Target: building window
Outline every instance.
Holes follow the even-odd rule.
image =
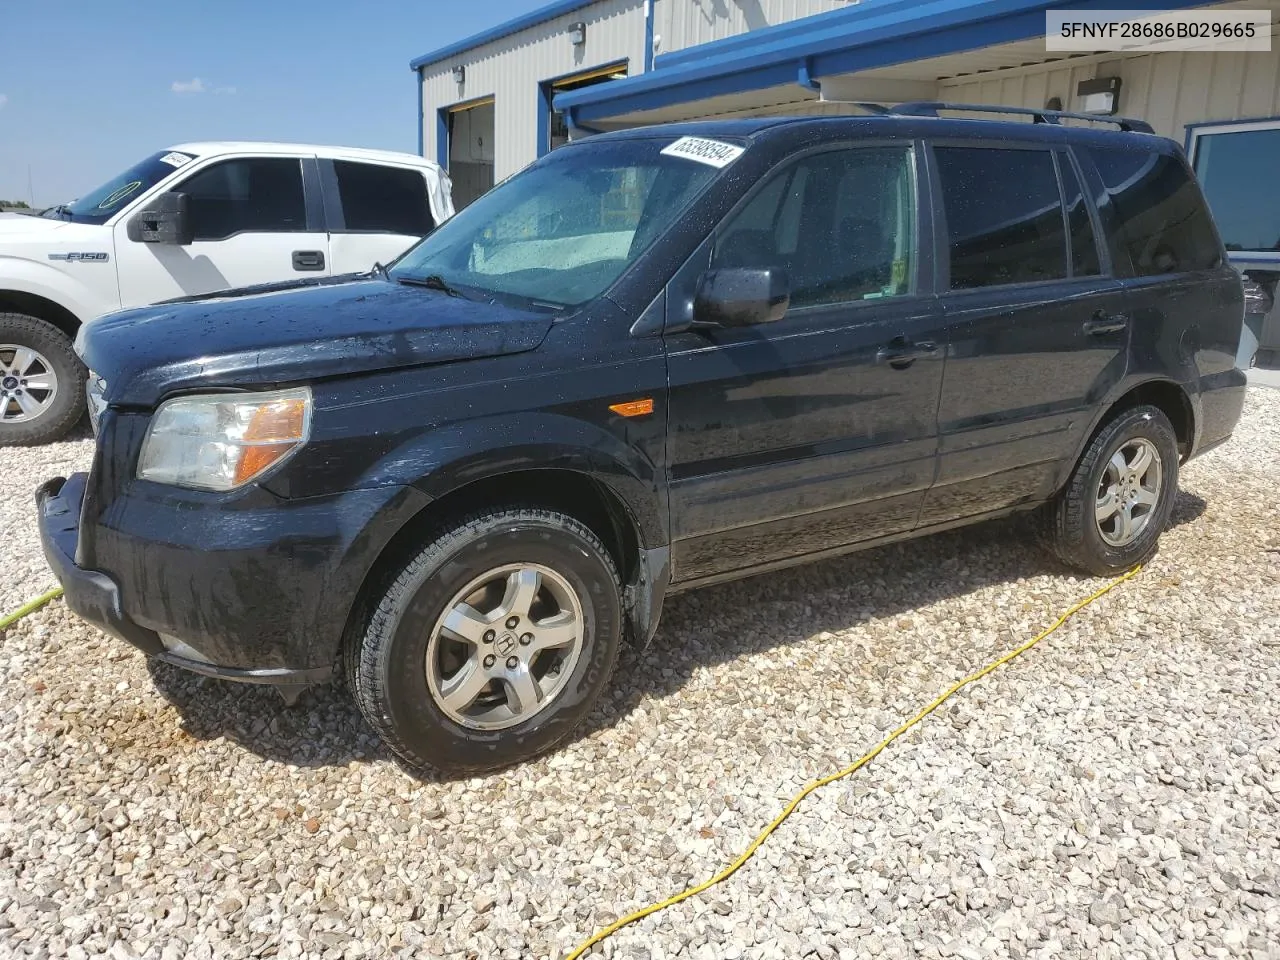
[[[1280,200],[1269,186],[1280,166],[1280,124],[1279,120],[1200,126],[1191,130],[1191,156],[1194,167],[1228,251],[1262,252],[1274,256],[1280,252]]]
[[[969,289],[998,285],[1059,280],[1068,276],[1067,238],[1062,201],[1052,153],[1046,150],[1017,150],[976,147],[937,147],[936,152],[949,238],[952,289]]]

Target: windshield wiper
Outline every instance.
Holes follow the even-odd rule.
[[[41,213],[41,218],[55,218],[68,221],[74,220],[71,212],[69,204],[64,203],[46,210]]]
[[[461,291],[449,284],[439,274],[432,274],[422,278],[401,276],[395,278],[397,282],[408,285],[418,286],[441,291],[450,296],[468,299]]]
[[[379,262],[375,262],[369,273],[370,278],[380,278],[384,280],[389,279],[387,268]]]
[[[449,295],[459,297],[463,295],[457,289],[451,286],[439,274],[432,274],[425,277],[411,277],[402,276],[396,278],[397,282],[409,285],[419,286],[444,292]]]

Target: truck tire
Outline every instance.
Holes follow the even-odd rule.
[[[1175,430],[1166,415],[1156,406],[1143,405],[1123,410],[1103,425],[1084,453],[1059,497],[1041,510],[1041,538],[1059,558],[1070,565],[1098,576],[1114,576],[1150,559],[1157,551],[1159,538],[1167,524],[1177,495],[1179,460]]]
[[[86,373],[67,335],[52,325],[33,316],[0,311],[0,446],[41,444],[61,438],[72,429],[84,414],[86,404],[84,388]]]
[[[619,650],[622,616],[621,589],[614,561],[595,533],[570,516],[537,507],[503,507],[471,516],[451,526],[408,562],[382,595],[364,631],[347,649],[347,681],[364,716],[390,749],[410,767],[458,776],[496,769],[537,756],[564,740],[583,720],[609,681]]]

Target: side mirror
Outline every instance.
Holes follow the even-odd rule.
[[[778,268],[726,268],[708,271],[701,278],[694,300],[693,326],[742,327],[778,321],[786,314],[790,301],[790,285],[786,272]]]
[[[155,197],[146,208],[134,215],[127,225],[127,237],[134,242],[187,245],[193,242],[193,228],[190,217],[188,195],[181,192],[166,192]]]

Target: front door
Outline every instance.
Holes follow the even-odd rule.
[[[921,282],[915,150],[902,144],[828,150],[804,156],[771,175],[719,229],[709,265],[714,268],[778,266],[789,274],[792,296],[788,314],[777,323],[748,328],[688,331],[667,336],[670,388],[668,445],[675,580],[688,582],[911,530],[935,471],[937,405],[942,373],[941,310]],[[669,305],[689,293],[674,290]]]
[[[187,194],[195,241],[185,246],[134,241],[127,237],[127,221],[115,225],[122,305],[135,306],[177,297],[199,295],[243,286],[330,275],[328,237],[318,215],[319,203],[307,204],[301,157],[271,157],[232,158],[205,166],[171,188]]]
[[[939,476],[922,509],[921,525],[937,524],[996,512],[1049,497],[1105,395],[1125,374],[1130,329],[1122,287],[1108,272],[1096,240],[1098,230],[1070,154],[1045,148],[956,144],[934,148],[946,223],[949,288],[942,295],[950,345],[941,395]]]

